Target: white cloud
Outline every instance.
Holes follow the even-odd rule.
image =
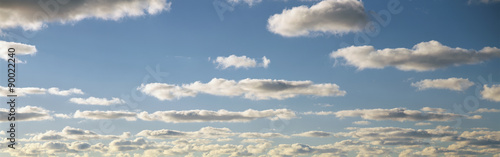
[[[485,99],[497,102],[500,102],[500,85],[493,85],[490,87],[487,86],[489,85],[484,85],[483,88],[484,88],[481,92],[482,98]]]
[[[368,125],[372,123],[368,121],[356,121],[354,122],[353,123],[353,124],[358,125]]]
[[[15,117],[15,121],[35,121],[52,120],[53,118],[51,115],[51,111],[45,109],[40,107],[32,106],[23,106],[25,107],[16,108],[16,112],[14,116]],[[7,116],[8,118],[10,113],[10,109],[8,109],[0,108],[0,116],[6,118],[2,118],[1,117],[0,122],[4,122],[8,121]]]
[[[262,57],[262,62],[260,63],[256,63],[258,62],[254,59],[246,56],[241,56],[231,55],[227,57],[219,56],[212,63],[217,64],[217,68],[224,69],[226,69],[230,67],[234,67],[235,69],[242,68],[249,68],[262,67],[267,68],[271,61],[265,57],[267,56]]]
[[[104,106],[117,104],[121,104],[125,103],[125,101],[121,99],[113,97],[109,100],[105,98],[102,98],[90,97],[85,99],[83,98],[71,98],[69,101],[73,103],[84,105],[102,105]]]
[[[55,117],[66,119],[70,119],[72,117],[70,115],[62,114],[54,114]]]
[[[360,117],[367,120],[385,120],[402,121],[400,122],[407,121],[450,121],[458,118],[479,119],[483,118],[479,115],[470,116],[444,112],[445,109],[425,107],[419,111],[420,110],[409,110],[404,108],[382,109],[366,109],[344,110],[334,112],[328,111],[330,112],[307,112],[303,114],[310,115],[334,115],[339,118],[352,117]]]
[[[293,134],[292,136],[308,137],[328,137],[333,136],[333,134],[329,132],[319,131],[308,131],[306,132],[305,132],[297,134]]]
[[[104,119],[124,119],[128,121],[135,121],[137,118],[137,113],[133,112],[121,111],[83,111],[77,110],[74,114],[73,118],[82,118],[95,120]]]
[[[364,7],[362,2],[357,0],[324,0],[310,7],[304,6],[300,6],[289,9],[284,9],[281,14],[272,15],[268,20],[268,30],[274,33],[287,37],[306,36],[318,34],[339,34],[361,30],[367,24],[367,16],[365,13]]]
[[[493,47],[485,47],[479,51],[475,50],[459,48],[453,48],[443,45],[437,41],[432,40],[428,42],[422,42],[416,45],[412,49],[402,48],[398,48],[392,49],[388,48],[379,50],[375,50],[374,46],[355,46],[339,49],[330,54],[330,58],[343,58],[346,62],[347,65],[355,66],[360,70],[369,68],[378,69],[382,69],[386,67],[391,66],[404,71],[428,71],[451,66],[456,66],[464,64],[475,64],[494,58],[500,57],[500,49]]]
[[[155,97],[161,100],[172,100],[176,98],[188,97],[193,97],[200,93],[221,96],[239,96],[243,95],[246,99],[261,100],[276,99],[280,100],[288,98],[292,98],[301,95],[324,96],[342,96],[346,94],[346,92],[339,89],[338,85],[329,83],[321,84],[315,84],[311,81],[292,81],[282,80],[260,79],[244,79],[237,82],[234,80],[228,80],[220,78],[213,78],[209,83],[203,83],[198,81],[190,84],[183,84],[182,86],[160,83],[141,84],[137,89],[144,93]]]
[[[117,20],[127,17],[136,17],[148,14],[153,15],[170,10],[171,2],[167,2],[166,0],[139,0],[117,1],[106,1],[83,0],[79,1],[3,1],[0,7],[0,29],[15,28],[20,27],[26,30],[37,30],[47,26],[47,23],[74,23],[86,19]]]
[[[440,89],[447,89],[457,91],[464,91],[470,87],[474,85],[475,84],[467,79],[460,78],[456,78],[452,77],[454,78],[442,79],[432,79],[434,80],[429,79],[425,79],[411,84],[412,86],[416,87],[420,90],[433,89],[431,88]]]
[[[14,48],[15,50],[15,57],[17,58],[17,56],[22,55],[32,55],[36,54],[37,50],[35,46],[20,43],[1,41],[0,39],[0,58],[7,61],[10,57],[9,55],[8,57],[9,51],[8,53],[9,48]],[[16,63],[22,62],[21,60],[16,59]],[[0,20],[1,18],[1,14],[2,14],[0,9]],[[0,7],[1,9],[1,5]],[[1,30],[0,32],[1,34]]]
[[[14,87],[15,93],[10,93],[9,88],[7,87],[0,86],[0,96],[7,97],[5,96],[15,94],[18,96],[24,96],[36,94],[41,94],[39,95],[47,94],[47,92],[48,90],[48,93],[54,95],[65,96],[73,94],[84,94],[80,89],[72,88],[68,90],[60,90],[59,88],[53,87],[48,89],[35,87]]]
[[[500,109],[492,109],[484,108],[480,108],[472,112],[469,113],[493,113],[500,112]]]
[[[257,119],[262,118],[267,118],[272,120],[281,119],[290,119],[296,117],[295,112],[287,109],[278,109],[274,110],[272,109],[259,111],[250,109],[240,112],[236,112],[224,110],[213,111],[207,110],[198,110],[176,111],[157,111],[153,113],[142,112],[138,114],[138,118],[148,121],[161,121],[169,123],[177,123],[200,122],[246,122]]]
[[[49,94],[55,95],[66,96],[74,94],[84,94],[84,92],[80,89],[72,88],[68,90],[61,90],[58,88],[52,87],[47,90]]]

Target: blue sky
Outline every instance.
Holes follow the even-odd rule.
[[[18,113],[23,119],[16,121],[18,141],[16,150],[8,149],[6,140],[0,152],[6,156],[50,155],[63,156],[187,156],[320,156],[452,156],[456,155],[489,156],[499,155],[500,127],[495,120],[500,118],[500,74],[496,67],[500,67],[500,25],[499,2],[494,0],[428,1],[385,0],[381,1],[332,0],[318,1],[260,1],[256,0],[176,1],[157,0],[131,1],[87,1],[62,3],[55,0],[50,13],[35,1],[18,2],[10,1],[0,2],[0,51],[6,51],[6,46],[27,50],[17,57],[27,63],[18,64],[17,71],[18,98]],[[2,77],[3,86],[0,92],[4,94],[7,77]],[[7,129],[9,123],[5,117],[0,122]],[[0,111],[6,117],[8,107],[4,105]],[[46,18],[31,18],[41,12]],[[223,12],[218,12],[214,4],[222,6]],[[70,134],[82,129],[85,134]],[[7,133],[3,130],[0,135],[7,138]],[[379,21],[376,15],[382,15],[383,22]],[[264,63],[264,55],[271,63]],[[3,57],[1,63],[8,64]]]

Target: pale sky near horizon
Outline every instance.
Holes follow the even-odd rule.
[[[13,46],[17,51],[16,80],[16,150],[8,148],[9,110],[8,104],[0,105],[0,137],[4,138],[0,152],[0,156],[453,156],[500,156],[500,102],[500,2],[496,0],[443,0],[423,1],[401,0],[368,1],[348,0],[212,0],[208,1],[144,0],[97,1],[93,0],[68,1],[0,0],[0,58],[2,65],[0,92],[2,101],[7,102],[7,49]]]

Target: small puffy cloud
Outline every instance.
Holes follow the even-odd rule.
[[[23,106],[25,107],[16,108],[16,112],[14,116],[15,117],[15,121],[35,121],[52,120],[53,118],[51,115],[51,111],[45,109],[40,107],[34,106]],[[10,113],[10,109],[8,109],[0,108],[0,116],[6,118],[2,118],[1,117],[0,122],[4,122],[8,121],[7,116],[8,118]]]
[[[425,79],[411,84],[412,86],[416,87],[420,90],[433,89],[431,88],[440,89],[445,89],[457,91],[464,91],[470,87],[474,85],[475,84],[467,79],[460,78],[456,78],[452,77],[454,78],[442,79],[432,79],[434,80],[429,79]]]
[[[321,84],[315,84],[311,81],[292,81],[282,80],[260,79],[249,79],[249,78],[238,81],[219,78],[213,78],[209,83],[203,83],[198,81],[190,84],[175,85],[160,83],[155,83],[143,84],[139,87],[137,89],[144,93],[155,97],[161,100],[172,100],[176,98],[189,97],[193,97],[200,93],[221,96],[243,96],[248,99],[259,100],[277,99],[280,100],[288,98],[292,98],[301,95],[324,96],[344,96],[347,92],[340,90],[338,85],[329,83]]]
[[[0,41],[0,58],[7,61],[10,57],[9,55],[8,57],[9,52],[9,48],[14,48],[15,50],[15,56],[24,55],[32,55],[36,54],[37,50],[35,46],[20,43],[12,42]],[[1,18],[1,13],[1,8],[0,10],[0,20]],[[16,60],[16,63],[19,63],[19,60]],[[0,28],[1,30],[1,26]]]
[[[500,109],[492,109],[484,108],[480,108],[476,110],[469,113],[495,113],[500,112]]]
[[[284,9],[282,13],[273,15],[269,17],[267,26],[268,30],[276,34],[287,37],[308,36],[318,34],[339,34],[356,31],[360,31],[367,23],[367,16],[362,2],[357,0],[324,0],[310,7],[306,6],[300,6],[289,9]]]
[[[18,87],[14,88],[15,93],[11,93],[9,90],[9,87],[6,87],[0,86],[0,96],[7,97],[5,96],[15,94],[18,96],[24,96],[38,94],[40,95],[47,94],[47,92],[52,95],[65,96],[73,94],[84,94],[81,89],[72,88],[68,90],[60,90],[59,88],[55,87],[49,88],[49,89],[34,87]]]
[[[353,123],[353,124],[358,125],[368,125],[372,123],[368,121],[356,121],[354,122]]]
[[[328,137],[333,136],[333,134],[329,132],[319,131],[307,131],[309,132],[305,132],[297,134],[293,134],[292,136],[308,137]]]
[[[84,105],[102,105],[104,106],[117,104],[121,104],[125,103],[125,101],[121,99],[113,97],[109,100],[105,98],[102,98],[90,97],[85,99],[83,98],[71,98],[69,101],[73,103]]]
[[[426,122],[419,122],[414,124],[416,125],[414,126],[421,126],[432,125],[432,123]]]
[[[236,112],[224,110],[213,111],[207,110],[198,110],[176,111],[157,111],[153,113],[144,112],[138,113],[138,118],[148,121],[161,121],[169,123],[178,123],[201,122],[246,122],[257,119],[263,118],[267,118],[272,120],[281,119],[290,119],[296,117],[295,112],[287,109],[278,109],[274,110],[272,109],[260,111],[256,110],[249,109],[241,112]]]
[[[68,90],[61,90],[58,88],[52,87],[47,90],[49,94],[55,95],[66,96],[74,94],[83,94],[85,93],[81,90],[82,89],[72,88]]]
[[[222,56],[218,56],[212,63],[217,64],[217,68],[224,69],[226,69],[230,67],[234,67],[235,69],[242,68],[249,68],[262,67],[267,68],[271,61],[265,57],[267,56],[262,57],[262,62],[260,63],[256,63],[258,62],[254,59],[246,56],[241,56],[231,55],[227,57]]]
[[[492,85],[490,88],[488,85],[484,85],[483,87],[484,89],[480,92],[482,96],[483,99],[486,99],[491,101],[500,102],[500,85]]]
[[[135,121],[137,118],[137,113],[133,112],[121,111],[101,111],[95,110],[97,111],[83,111],[77,110],[74,114],[73,118],[80,118],[96,120],[103,119],[124,119],[128,121]]]
[[[148,14],[153,15],[170,10],[171,2],[167,2],[166,0],[140,0],[118,1],[99,1],[91,0],[69,1],[26,1],[9,0],[3,1],[0,7],[0,29],[16,28],[20,27],[26,30],[38,30],[47,26],[47,23],[74,23],[86,19],[117,20],[127,17],[136,17]]]
[[[70,115],[64,114],[54,114],[55,117],[66,119],[70,119],[72,117]]]
[[[389,66],[392,66],[400,70],[407,71],[429,71],[441,68],[466,64],[475,64],[495,58],[500,57],[500,49],[493,47],[485,47],[481,50],[477,50],[458,48],[453,48],[443,45],[437,41],[431,40],[433,41],[417,43],[412,49],[402,48],[397,48],[393,49],[389,48],[377,50],[372,46],[353,46],[339,49],[330,54],[330,58],[343,58],[346,62],[346,64],[356,67],[360,70],[369,68],[374,69],[382,69]]]
[[[402,121],[400,122],[407,121],[451,121],[457,118],[479,119],[483,118],[481,116],[477,115],[470,116],[457,114],[453,113],[443,112],[446,110],[439,108],[433,108],[425,107],[421,110],[409,110],[404,108],[382,109],[363,109],[347,110],[343,110],[335,112],[309,112],[303,113],[309,115],[334,115],[339,118],[352,117],[360,117],[367,120],[385,120]]]

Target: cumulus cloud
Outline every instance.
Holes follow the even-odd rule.
[[[212,63],[217,64],[217,68],[224,69],[226,69],[230,67],[234,67],[235,69],[242,68],[247,68],[262,67],[267,68],[271,61],[265,57],[267,56],[262,57],[262,61],[261,63],[257,63],[257,62],[254,58],[250,58],[246,56],[241,56],[231,55],[227,57],[222,56],[218,56]]]
[[[9,91],[9,87],[6,87],[0,86],[0,96],[7,97],[5,96],[15,94],[18,96],[24,96],[36,94],[41,94],[39,95],[47,94],[47,92],[52,95],[65,96],[73,94],[84,94],[81,89],[72,88],[68,90],[60,90],[59,88],[53,87],[48,89],[35,87],[18,87],[14,88],[15,92],[16,93],[12,93]]]
[[[121,99],[113,97],[109,100],[105,98],[102,98],[90,97],[85,99],[83,98],[71,98],[69,101],[73,103],[84,105],[102,105],[104,106],[117,104],[121,104],[125,103],[125,101]]]
[[[490,88],[488,85],[484,85],[483,88],[484,88],[481,92],[482,98],[485,99],[492,101],[499,102],[500,102],[500,85],[492,85]]]
[[[433,108],[425,107],[419,111],[420,110],[409,110],[404,108],[382,109],[363,109],[347,110],[343,110],[335,112],[308,112],[304,114],[313,115],[334,115],[339,118],[352,117],[360,117],[367,120],[385,120],[402,121],[400,122],[407,121],[451,121],[457,118],[479,119],[483,118],[481,116],[477,115],[470,116],[457,114],[453,113],[443,112],[446,110],[439,108]]]
[[[239,137],[246,138],[289,138],[289,136],[278,133],[269,133],[253,132],[246,132],[244,133],[240,133]]]
[[[52,120],[53,118],[51,115],[51,111],[45,109],[40,107],[34,106],[23,106],[25,107],[16,108],[15,119],[15,121],[35,121]],[[10,113],[10,109],[8,109],[0,108],[0,116],[6,118],[2,118],[1,117],[0,122],[4,122],[8,121],[7,116],[8,118]]]
[[[414,124],[416,125],[414,126],[421,126],[432,125],[432,123],[426,122],[419,122]]]
[[[454,78],[442,79],[432,79],[434,80],[429,79],[425,79],[411,84],[412,86],[416,87],[420,90],[424,90],[433,88],[438,89],[447,89],[457,91],[464,91],[470,87],[474,85],[475,84],[467,79],[460,78],[456,78],[452,77]]]
[[[306,6],[300,6],[289,9],[284,9],[282,13],[273,15],[269,18],[267,27],[269,31],[287,37],[305,36],[319,34],[339,34],[356,31],[360,31],[367,23],[367,16],[362,2],[357,0],[324,0],[310,7]]]
[[[135,17],[142,16],[146,14],[154,15],[162,12],[170,10],[171,2],[167,2],[166,0],[139,0],[117,1],[97,1],[91,0],[69,1],[26,1],[9,0],[3,1],[0,7],[0,29],[15,28],[21,27],[25,30],[38,30],[47,26],[47,23],[74,23],[85,19],[118,20],[127,17]]]
[[[24,55],[32,55],[36,54],[37,50],[35,46],[20,43],[12,42],[0,41],[0,58],[7,61],[10,57],[9,55],[8,57],[9,52],[9,48],[14,48],[15,50],[15,56]],[[21,61],[17,60],[16,59],[16,63],[18,63]],[[1,18],[1,14],[2,14],[0,10],[0,20]],[[1,9],[1,5],[0,7]]]
[[[172,100],[176,98],[189,97],[193,97],[200,93],[221,96],[244,96],[244,98],[255,100],[261,100],[276,99],[280,100],[288,98],[292,98],[301,95],[324,96],[344,96],[347,92],[340,90],[338,85],[329,83],[321,84],[315,84],[311,81],[292,81],[282,80],[260,79],[244,79],[237,82],[234,80],[228,80],[220,78],[213,78],[210,82],[204,83],[197,81],[191,84],[175,85],[160,83],[141,84],[137,89],[146,94],[157,98],[160,100]]]
[[[306,132],[305,132],[297,134],[293,134],[292,136],[308,137],[328,137],[333,136],[333,134],[329,132],[319,131],[308,131]]]
[[[93,111],[83,111],[77,110],[74,114],[73,118],[82,118],[95,120],[104,119],[124,119],[128,121],[135,121],[137,118],[137,113],[133,112],[121,111],[97,111],[99,110]]]
[[[428,71],[451,66],[456,66],[466,64],[476,64],[494,58],[500,57],[500,49],[493,47],[485,47],[480,50],[465,49],[457,47],[458,48],[453,48],[443,45],[437,41],[431,40],[433,41],[417,43],[412,49],[402,48],[389,49],[389,48],[377,50],[372,46],[355,46],[339,49],[330,54],[330,58],[343,58],[346,62],[346,64],[356,67],[360,70],[369,68],[376,69],[382,69],[389,66],[392,66],[400,70],[407,71]]]
[[[278,109],[274,110],[272,109],[259,111],[250,109],[240,112],[236,112],[224,110],[213,111],[207,110],[202,110],[170,111],[157,111],[153,113],[144,112],[138,113],[138,118],[148,121],[161,121],[169,123],[176,123],[199,122],[246,122],[257,119],[262,118],[267,118],[272,120],[283,119],[290,119],[296,117],[295,112],[287,109]]]

